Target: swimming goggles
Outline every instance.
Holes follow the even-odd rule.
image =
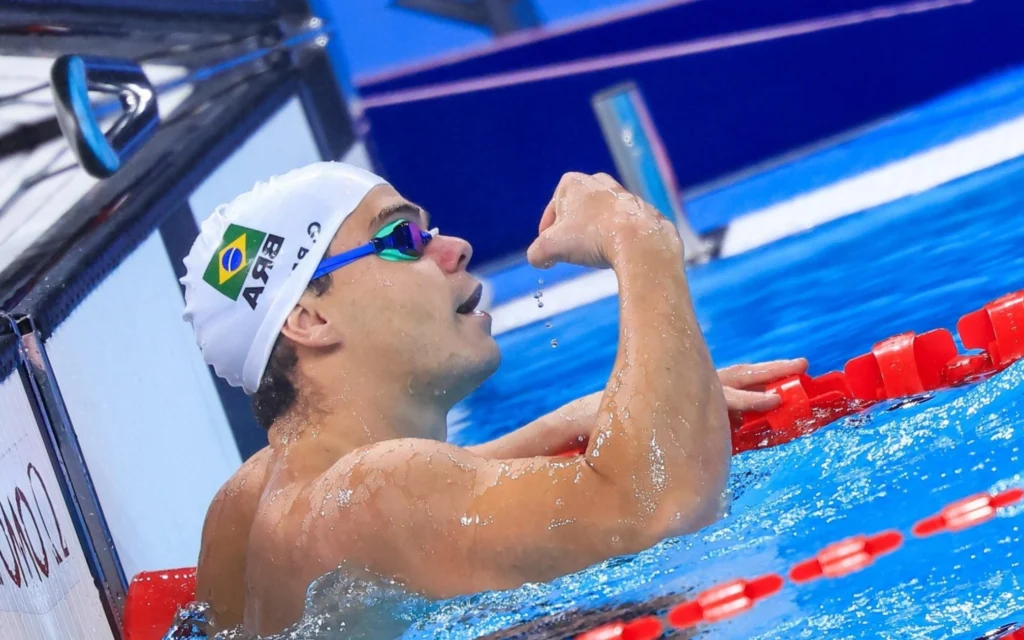
[[[413,261],[422,257],[426,246],[437,233],[436,229],[429,231],[424,231],[414,222],[406,220],[399,220],[385,226],[366,244],[356,248],[321,260],[311,279],[317,279],[363,257],[375,254],[384,260],[393,261]]]

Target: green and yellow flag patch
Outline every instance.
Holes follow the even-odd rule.
[[[266,236],[264,232],[232,224],[225,232],[222,243],[211,259],[202,279],[224,295],[233,300],[237,300],[250,269],[250,265],[257,254]]]

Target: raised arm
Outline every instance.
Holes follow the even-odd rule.
[[[620,282],[620,330],[618,355],[608,384],[601,398],[587,454],[570,460],[544,458],[504,461],[483,459],[467,450],[428,441],[402,441],[378,445],[332,470],[323,485],[328,493],[313,495],[313,513],[329,510],[338,517],[361,517],[388,524],[374,535],[335,540],[328,532],[330,517],[320,519],[325,544],[345,546],[377,573],[405,581],[413,587],[430,583],[434,596],[516,586],[526,581],[545,580],[586,567],[601,559],[646,548],[665,536],[695,530],[713,521],[729,470],[730,439],[724,395],[694,315],[682,265],[682,244],[674,229],[655,211],[605,176],[566,175],[542,220],[540,237],[530,251],[530,261],[542,265],[563,261],[598,267],[613,266]],[[334,491],[351,492],[343,513],[338,513]]]
[[[660,536],[694,530],[711,522],[717,513],[729,471],[730,437],[725,397],[694,313],[682,261],[682,244],[672,225],[646,203],[622,190],[610,177],[574,178],[575,183],[597,181],[607,185],[604,189],[586,188],[578,199],[562,195],[561,207],[568,215],[564,228],[535,245],[532,261],[543,263],[553,258],[580,261],[575,252],[577,241],[589,232],[583,217],[610,208],[614,213],[591,222],[602,234],[604,254],[614,269],[619,281],[619,346],[614,367],[598,410],[597,423],[585,460],[596,473],[611,482],[624,499],[631,499],[645,529]],[[550,229],[559,227],[557,218]]]

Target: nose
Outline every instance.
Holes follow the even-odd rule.
[[[452,236],[437,235],[426,247],[425,255],[431,258],[447,273],[453,273],[466,269],[473,253],[472,246],[464,239]]]

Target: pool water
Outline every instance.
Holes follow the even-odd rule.
[[[897,528],[907,533],[915,521],[968,494],[1022,484],[1024,429],[1024,364],[977,385],[939,392],[917,404],[892,402],[839,421],[810,436],[776,448],[742,454],[734,459],[731,488],[735,500],[728,518],[696,535],[670,540],[634,558],[618,559],[548,584],[460,599],[438,605],[403,637],[472,638],[548,616],[573,617],[585,611],[676,594],[693,594],[723,580],[778,572],[849,535]],[[881,339],[906,330],[953,329],[958,317],[1005,293],[1024,288],[1024,158],[910,198],[846,218],[744,255],[691,269],[690,280],[701,324],[717,365],[796,356],[809,357],[813,375],[836,369]],[[842,579],[791,585],[736,619],[704,627],[703,636],[718,638],[974,638],[1010,622],[1024,623],[1024,574],[1020,508],[1011,508],[995,521],[961,533],[907,541],[904,548],[864,571]],[[617,345],[617,300],[607,299],[498,337],[505,359],[500,371],[465,403],[451,439],[469,445],[495,438],[579,396],[604,387]]]
[[[733,460],[731,512],[725,519],[697,534],[668,540],[638,556],[617,558],[549,583],[429,603],[386,589],[356,594],[339,592],[326,580],[310,589],[308,616],[288,637],[362,638],[357,629],[342,630],[331,614],[339,597],[360,597],[396,611],[393,630],[363,630],[367,637],[439,638],[568,637],[610,618],[656,611],[724,580],[787,572],[791,565],[848,536],[895,528],[907,533],[916,521],[969,494],[1023,485],[1021,450],[1024,440],[1023,363],[983,382],[902,401],[883,403],[783,446],[741,454]],[[812,375],[841,368],[844,362],[894,333],[954,327],[958,317],[1009,291],[1024,289],[1024,158],[931,190],[815,229],[740,256],[693,268],[689,276],[699,318],[717,365],[799,356],[809,357]],[[792,584],[741,616],[678,636],[733,639],[808,638],[973,639],[1012,623],[1024,624],[1024,578],[1022,534],[1024,507],[1012,507],[991,522],[964,532],[907,540],[903,548],[865,570],[841,579]],[[497,374],[457,409],[451,436],[457,444],[471,444],[493,439],[569,401],[604,387],[617,347],[617,300],[606,299],[499,336],[505,362]]]

